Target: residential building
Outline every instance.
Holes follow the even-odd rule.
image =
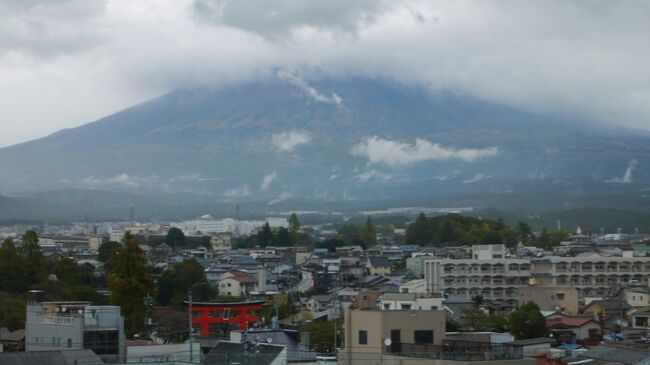
[[[420,255],[412,257],[408,257],[406,260],[406,268],[410,270],[418,277],[424,277],[424,264],[426,260],[433,258],[433,254],[428,254],[426,255]]]
[[[440,297],[427,296],[426,294],[410,293],[384,293],[380,298],[379,307],[383,310],[439,310],[443,309],[443,299]]]
[[[427,293],[426,288],[426,281],[423,279],[416,279],[401,284],[399,287],[399,292],[402,293],[420,293],[422,294]]]
[[[631,308],[627,301],[622,299],[605,299],[601,300],[595,300],[586,305],[583,311],[586,314],[590,314],[600,321],[607,321],[611,318],[624,318],[627,311]]]
[[[601,335],[601,324],[592,317],[588,315],[586,316],[557,316],[547,319],[547,325],[553,337],[565,343],[572,343],[574,335],[576,340],[580,341],[590,339],[600,339]]]
[[[219,254],[224,254],[232,250],[232,235],[229,233],[216,233],[211,235],[210,240],[211,248],[214,253]]]
[[[636,329],[640,329],[648,331],[650,330],[650,306],[642,308],[635,308],[628,312],[631,319],[630,324],[632,328]]]
[[[47,302],[41,301],[43,293],[39,291],[30,291],[28,295],[25,334],[25,351],[50,351],[76,349],[74,350],[88,349],[103,358],[110,361],[122,361],[124,357],[124,320],[120,312],[120,307],[114,306],[95,306],[87,302]]]
[[[256,278],[249,273],[237,270],[230,270],[220,275],[219,280],[219,291],[220,295],[225,295],[237,297],[241,297],[252,291],[254,291],[258,282]]]
[[[344,316],[345,320],[344,328],[345,347],[344,352],[352,357],[356,355],[365,353],[404,352],[415,349],[420,345],[423,350],[428,346],[441,346],[445,335],[445,327],[446,315],[444,311],[430,310],[396,310],[392,311],[380,310],[347,310]],[[390,346],[386,346],[386,338],[391,340]]]
[[[370,275],[375,276],[388,276],[391,272],[391,266],[390,262],[387,258],[383,257],[371,257],[367,260],[366,267]]]
[[[644,287],[632,287],[630,288],[625,288],[624,293],[628,304],[632,307],[645,307],[650,306],[650,288]]]
[[[425,261],[425,278],[428,292],[442,292],[469,297],[480,295],[489,300],[506,300],[515,302],[519,297],[518,290],[531,284],[540,286],[569,287],[577,288],[580,299],[594,296],[603,297],[610,294],[612,288],[628,285],[648,285],[650,273],[650,257],[616,256],[604,256],[591,252],[572,257],[554,256],[528,259],[516,258],[486,259],[429,259]]]
[[[506,252],[505,245],[501,244],[489,244],[485,245],[472,245],[472,258],[478,260],[485,260],[498,259],[505,258]]]
[[[427,292],[432,293],[444,292],[451,295],[460,296],[471,298],[479,295],[488,300],[503,300],[516,301],[518,297],[518,289],[529,285],[529,280],[532,273],[530,259],[513,259],[497,258],[495,259],[433,259],[425,261],[425,276]]]
[[[344,335],[345,347],[339,352],[338,363],[342,365],[410,364],[465,365],[478,360],[485,364],[516,365],[532,364],[532,360],[522,358],[522,346],[504,343],[484,342],[449,339],[446,338],[445,329],[446,314],[442,311],[430,310],[352,310],[345,313]]]
[[[554,311],[568,315],[578,314],[578,305],[579,298],[577,289],[571,287],[537,286],[519,287],[518,294],[518,303],[521,304],[533,301],[539,306],[541,311]]]

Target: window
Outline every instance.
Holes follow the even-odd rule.
[[[72,347],[72,340],[73,339],[69,338],[67,340],[67,347],[70,348]]]
[[[52,337],[52,346],[56,346],[56,338],[54,337]]]
[[[358,333],[358,341],[360,345],[367,345],[367,331],[363,330],[360,330]]]
[[[401,308],[404,310],[410,310],[411,308],[411,304],[401,304]]]
[[[415,331],[414,332],[414,342],[417,344],[433,344],[433,331],[431,330],[417,330]]]
[[[363,296],[363,300],[369,300],[369,296]]]
[[[230,309],[228,308],[226,308],[223,313],[223,319],[226,320],[230,318]]]
[[[431,306],[431,310],[436,310],[439,308],[436,306]]]
[[[565,298],[565,294],[563,293],[557,293],[556,295],[558,300],[564,300]]]

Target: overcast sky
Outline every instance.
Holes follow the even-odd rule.
[[[283,70],[302,77],[318,75],[378,75],[437,89],[469,94],[529,110],[567,114],[580,118],[608,121],[637,128],[650,129],[650,1],[499,1],[479,0],[473,1],[285,0],[0,0],[0,147],[40,137],[63,128],[75,127],[183,85],[232,83]]]

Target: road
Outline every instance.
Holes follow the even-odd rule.
[[[304,292],[313,287],[313,282],[312,273],[308,271],[302,270],[301,269],[303,279],[297,284],[296,289],[300,292]]]

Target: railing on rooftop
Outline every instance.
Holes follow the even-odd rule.
[[[481,342],[453,340],[444,340],[443,345],[399,343],[390,346],[390,353],[400,356],[422,358],[446,360],[467,361],[511,360],[519,359],[523,358],[523,350],[521,346],[504,344],[496,344]]]

